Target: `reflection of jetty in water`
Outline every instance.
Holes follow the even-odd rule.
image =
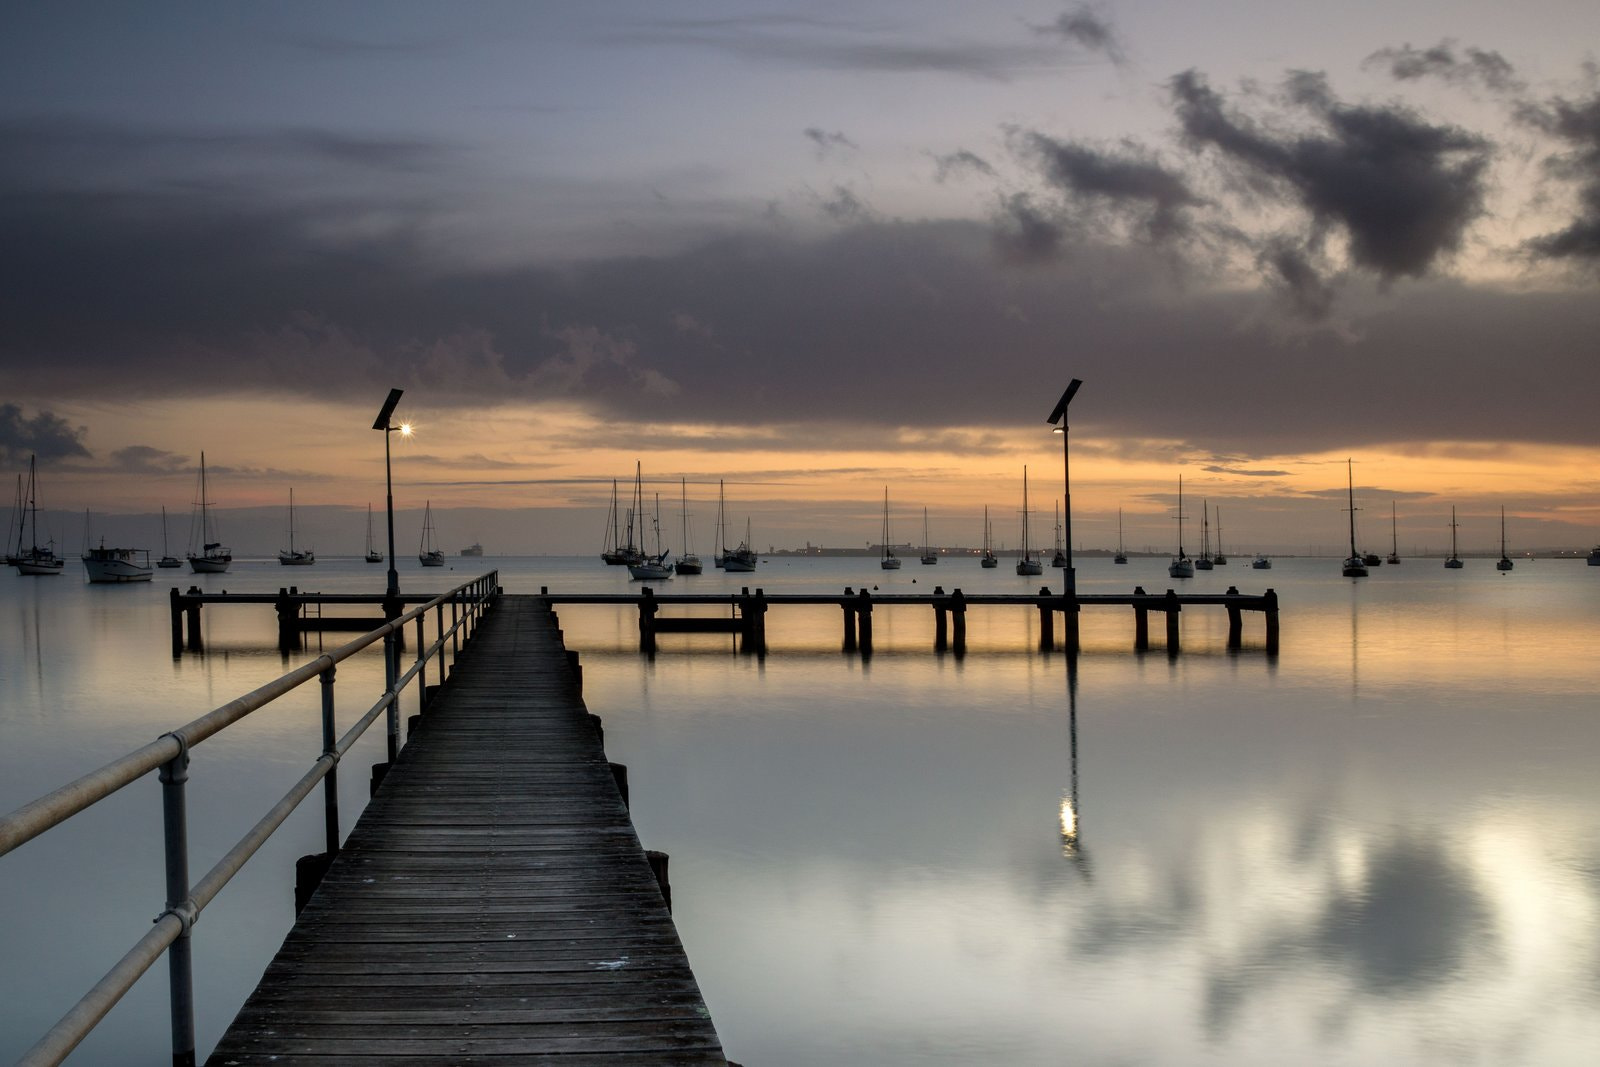
[[[1092,872],[1081,839],[1081,811],[1079,796],[1077,709],[1077,691],[1078,685],[1076,657],[1070,657],[1067,663],[1069,726],[1069,752],[1070,766],[1069,789],[1062,799],[1060,807],[1060,831],[1062,855],[1074,864],[1085,878],[1089,878]]]

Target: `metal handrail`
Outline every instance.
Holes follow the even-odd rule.
[[[381,714],[388,713],[388,759],[399,754],[399,695],[415,679],[426,692],[426,662],[437,655],[442,663],[448,640],[456,654],[499,594],[498,571],[493,571],[436,597],[335,649],[0,818],[0,857],[155,770],[161,771],[168,895],[165,909],[148,932],[17,1063],[29,1067],[60,1064],[165,951],[170,961],[173,1062],[178,1067],[195,1062],[193,994],[188,936],[199,914],[321,781],[325,787],[327,849],[330,855],[339,849],[336,773],[337,763]],[[314,678],[322,680],[323,753],[300,779],[200,881],[189,884],[185,789],[190,749]],[[380,641],[385,647],[385,689],[377,701],[336,742],[334,738],[334,679],[337,664]],[[418,623],[417,660],[402,674],[397,637],[413,619]],[[430,645],[422,637],[428,611],[437,611],[437,638]],[[450,628],[445,629],[444,609],[450,605]]]

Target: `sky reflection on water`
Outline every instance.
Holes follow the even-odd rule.
[[[727,1049],[745,1063],[1588,1063],[1600,1037],[1600,790],[1591,773],[1597,737],[1594,570],[1540,561],[1506,577],[1468,572],[1449,585],[1424,560],[1353,586],[1311,560],[1282,562],[1269,576],[1286,603],[1281,657],[1261,654],[1259,620],[1246,619],[1246,651],[1228,655],[1221,612],[1185,612],[1183,655],[1131,654],[1131,618],[1086,612],[1087,649],[1070,684],[1065,656],[1032,653],[1038,618],[1030,609],[974,612],[967,657],[932,656],[932,618],[896,608],[878,614],[879,652],[867,663],[840,656],[837,610],[771,617],[767,658],[732,656],[715,637],[666,636],[653,663],[638,659],[633,616],[605,609],[562,608],[568,645],[582,651],[589,708],[604,717],[610,758],[629,765],[634,817],[646,846],[671,852],[676,920]],[[282,670],[265,625],[215,618],[218,652],[167,668],[148,642],[119,642],[114,614],[91,642],[69,640],[82,617],[7,598],[4,695],[11,751],[62,773],[61,738],[119,751]],[[220,923],[209,910],[196,936],[221,981],[201,1043],[213,1040],[287,927],[288,862],[315,846],[315,820],[304,820]],[[212,757],[209,787],[228,798],[196,834],[212,842],[231,833],[316,745],[310,698]],[[98,892],[74,869],[88,850],[140,867],[126,838],[157,822],[152,789],[125,821],[110,817],[49,857],[70,869],[58,884],[73,905],[92,906]],[[543,561],[517,561],[506,585],[523,592],[565,577]],[[806,581],[843,585],[860,562],[817,561]],[[1098,574],[1086,563],[1087,581],[1165,589],[1164,577]],[[159,891],[159,870],[139,878],[152,888],[126,910],[147,919]],[[33,933],[6,930],[6,954],[40,949]],[[122,939],[93,925],[100,970]],[[64,1006],[87,982],[23,999]],[[1062,810],[1076,795],[1076,843],[1063,837]],[[114,687],[123,699],[115,717],[93,709]],[[243,945],[218,940],[244,922]],[[1223,576],[1252,591],[1259,575]]]

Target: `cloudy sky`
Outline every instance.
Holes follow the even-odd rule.
[[[328,552],[358,550],[364,530],[339,512],[381,500],[382,447],[370,421],[392,385],[421,432],[396,454],[397,498],[407,512],[432,499],[443,529],[502,551],[595,551],[612,482],[642,464],[653,489],[711,499],[718,478],[762,545],[861,545],[874,538],[886,484],[906,519],[929,507],[941,542],[976,543],[985,504],[1012,544],[1025,463],[1046,516],[1062,455],[1044,420],[1070,378],[1086,382],[1072,409],[1074,531],[1089,545],[1112,543],[1120,507],[1133,545],[1170,542],[1175,483],[1221,507],[1236,548],[1338,546],[1347,456],[1366,509],[1402,512],[1402,543],[1442,545],[1452,503],[1487,545],[1499,506],[1527,545],[1593,544],[1600,532],[1600,114],[1600,7],[1587,0],[1316,5],[1244,0],[1201,5],[1145,0],[1092,4],[584,2],[9,5],[0,17],[0,455],[11,473],[39,454],[43,504],[67,513],[187,513],[202,448],[223,508],[280,507],[292,485]]]

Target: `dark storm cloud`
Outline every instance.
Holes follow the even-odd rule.
[[[848,225],[865,221],[872,216],[871,208],[852,190],[845,186],[837,186],[827,196],[820,199],[819,205],[824,213],[834,222],[841,225]]]
[[[1386,280],[1423,276],[1461,248],[1469,226],[1482,214],[1490,147],[1483,139],[1455,127],[1430,124],[1403,106],[1348,106],[1336,101],[1321,76],[1296,74],[1285,84],[1292,103],[1315,125],[1291,131],[1277,131],[1235,109],[1195,71],[1175,76],[1168,85],[1186,140],[1197,150],[1213,149],[1261,190],[1275,192],[1308,214],[1315,229],[1335,227],[1346,237],[1352,262]]]
[[[188,470],[190,458],[144,445],[134,445],[115,450],[111,456],[114,469],[129,473],[167,474]]]
[[[1285,334],[1262,294],[1219,287],[1174,295],[1152,250],[1068,238],[1069,222],[1023,192],[1000,199],[1003,237],[981,222],[890,222],[856,216],[823,238],[801,239],[776,230],[705,241],[668,255],[601,258],[558,268],[442,265],[422,239],[436,217],[424,203],[387,225],[371,225],[371,206],[243,195],[238,187],[66,189],[0,168],[0,396],[95,400],[262,393],[365,405],[395,384],[445,417],[486,404],[560,400],[632,426],[680,423],[748,428],[824,419],[829,426],[956,428],[1041,421],[1066,378],[1081,377],[1096,389],[1080,418],[1085,431],[1203,443],[1211,452],[1247,457],[1282,447],[1469,437],[1476,432],[1537,441],[1592,441],[1592,415],[1583,399],[1600,390],[1600,368],[1591,357],[1600,311],[1588,293],[1489,292],[1432,280],[1415,284],[1401,303],[1363,292],[1348,297],[1360,331]],[[1038,383],[1044,410],[1032,411],[1016,383]],[[1251,382],[1248,417],[1217,417],[1242,410],[1238,382]],[[1499,370],[1511,363],[1535,371],[1508,382]],[[1144,211],[1182,198],[1131,200]]]
[[[1090,52],[1102,54],[1118,63],[1123,62],[1125,53],[1118,36],[1109,19],[1087,5],[1080,6],[1059,16],[1051,23],[1045,26],[1034,27],[1036,32],[1057,37]]]
[[[1458,52],[1454,41],[1446,40],[1427,49],[1417,49],[1408,44],[1398,48],[1385,48],[1374,53],[1365,60],[1363,65],[1383,67],[1397,80],[1406,81],[1428,78],[1437,78],[1452,84],[1475,84],[1499,93],[1514,92],[1524,88],[1512,64],[1497,52],[1468,47]]]
[[[1283,470],[1245,469],[1215,465],[1210,465],[1201,468],[1204,472],[1224,474],[1234,476],[1270,478],[1287,476],[1291,473]]]
[[[942,183],[958,175],[968,174],[991,178],[998,176],[995,168],[977,154],[963,149],[944,155],[933,155],[936,167],[935,180]]]
[[[1285,294],[1293,308],[1308,321],[1319,322],[1327,318],[1332,310],[1336,291],[1320,270],[1310,249],[1300,242],[1279,236],[1267,239],[1257,254],[1257,266],[1269,285]]]
[[[1546,169],[1555,178],[1576,187],[1576,211],[1574,220],[1565,228],[1529,241],[1528,249],[1538,256],[1595,264],[1600,263],[1600,91],[1585,99],[1574,101],[1557,98],[1538,104],[1527,104],[1520,111],[1521,120],[1568,146],[1568,150],[1547,160]]]
[[[1161,241],[1186,234],[1190,226],[1185,212],[1206,202],[1192,191],[1184,177],[1129,145],[1118,152],[1106,152],[1032,132],[1019,135],[1021,152],[1035,163],[1050,186],[1095,213],[1125,213],[1136,229],[1151,241]]]
[[[1040,209],[1026,193],[1016,193],[1002,198],[999,210],[999,221],[995,239],[996,248],[1006,260],[1015,263],[1043,263],[1056,261],[1062,253],[1066,234],[1064,228],[1046,212]]]
[[[0,460],[9,466],[15,466],[35,454],[46,462],[69,457],[88,457],[92,454],[83,444],[86,428],[72,426],[51,411],[40,411],[30,417],[26,415],[19,404],[0,404]]]
[[[711,19],[665,19],[640,23],[607,35],[606,42],[623,45],[672,45],[710,49],[747,59],[834,70],[853,70],[898,73],[948,73],[985,80],[1008,81],[1022,74],[1060,67],[1061,55],[1056,47],[971,41],[917,41],[913,32],[837,20],[752,16]]]
[[[805,137],[814,143],[818,158],[824,158],[831,152],[838,149],[858,150],[858,146],[842,132],[834,131],[825,131],[816,127],[809,127],[803,131]]]

